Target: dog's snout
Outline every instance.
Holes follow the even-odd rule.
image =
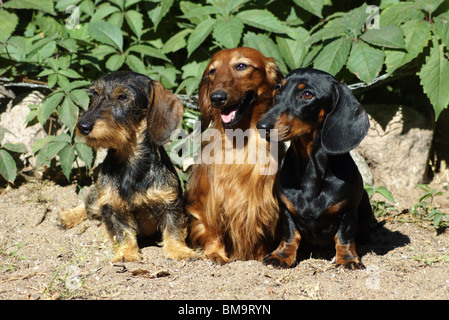
[[[77,127],[79,131],[82,135],[88,135],[93,129],[94,125],[95,124],[89,121],[80,121],[79,123],[78,121]]]
[[[210,99],[213,105],[217,107],[219,107],[223,106],[226,102],[228,98],[228,94],[224,91],[215,91],[210,94]]]
[[[274,123],[268,119],[269,120],[263,119],[257,123],[257,128],[260,129],[265,130],[269,130],[274,128]]]

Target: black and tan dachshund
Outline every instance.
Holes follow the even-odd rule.
[[[336,265],[351,269],[363,269],[364,267],[356,251],[356,239],[362,241],[368,240],[368,229],[373,215],[368,196],[363,187],[362,178],[349,152],[363,140],[369,128],[368,115],[345,84],[337,82],[335,78],[329,74],[315,69],[297,69],[289,73],[276,88],[275,104],[258,123],[258,129],[277,129],[278,141],[291,141],[291,145],[282,161],[278,174],[276,187],[280,202],[280,216],[283,236],[278,248],[264,258],[263,263],[281,267],[290,267],[296,264],[296,256],[299,245],[302,240],[312,245],[325,246],[334,242],[336,250]],[[270,130],[272,139],[276,139],[274,132]]]
[[[90,89],[91,97],[89,108],[80,118],[76,127],[77,133],[84,138],[87,144],[95,149],[106,148],[108,152],[95,186],[88,195],[85,202],[77,207],[60,213],[60,223],[62,228],[71,228],[87,218],[98,219],[102,221],[110,238],[115,245],[115,252],[112,261],[139,261],[141,256],[137,240],[140,238],[162,236],[162,250],[165,257],[173,259],[184,259],[196,257],[194,251],[186,246],[187,219],[184,213],[182,192],[177,174],[163,146],[182,119],[183,106],[180,100],[160,83],[140,74],[132,72],[118,72],[109,74],[94,83]]]

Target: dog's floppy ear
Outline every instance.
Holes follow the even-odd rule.
[[[275,85],[283,79],[283,75],[278,66],[276,63],[274,58],[267,58],[265,62],[265,68],[267,76],[269,82],[273,84],[273,86]]]
[[[212,107],[210,101],[210,87],[209,83],[210,81],[207,75],[208,74],[204,74],[200,84],[198,94],[199,102],[199,108],[202,116],[201,121],[201,132],[207,129],[210,123],[213,119],[212,111]]]
[[[157,144],[162,145],[166,143],[170,138],[171,133],[178,127],[182,119],[184,110],[183,105],[177,96],[168,90],[158,81],[152,80],[150,86],[149,109],[147,115],[147,126],[151,140]]]
[[[333,106],[333,110],[329,113],[324,122],[322,132],[322,146],[327,153],[333,155],[344,154],[357,147],[366,135],[369,128],[369,120],[368,115],[364,109],[354,96],[348,87],[342,83],[334,83],[335,92]]]

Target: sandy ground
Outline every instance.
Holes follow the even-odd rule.
[[[101,225],[87,221],[72,229],[65,231],[57,228],[57,213],[64,208],[71,208],[79,202],[84,192],[77,193],[77,185],[61,186],[53,182],[39,181],[25,183],[21,187],[4,189],[0,195],[0,300],[86,299],[103,300],[159,300],[254,300],[353,299],[390,299],[394,300],[449,299],[449,231],[437,232],[430,224],[417,221],[406,211],[392,212],[377,220],[383,223],[373,231],[371,242],[358,249],[367,270],[349,271],[335,267],[333,260],[334,250],[302,250],[303,259],[295,268],[283,270],[267,266],[257,261],[239,261],[219,266],[203,260],[187,262],[166,260],[162,255],[160,247],[154,245],[142,248],[143,260],[139,263],[109,263],[113,249]],[[417,202],[420,190],[403,191],[405,200],[397,206],[407,208]],[[447,194],[440,197],[443,204],[449,203]]]

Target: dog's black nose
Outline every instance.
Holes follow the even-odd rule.
[[[88,135],[93,129],[94,125],[95,124],[89,121],[80,121],[79,123],[78,121],[77,127],[79,131],[82,135]]]
[[[217,107],[219,107],[223,106],[226,102],[228,98],[228,94],[224,91],[215,91],[210,94],[210,99],[213,105]]]
[[[268,130],[273,129],[275,124],[270,121],[264,121],[264,119],[263,119],[257,123],[257,129]]]

